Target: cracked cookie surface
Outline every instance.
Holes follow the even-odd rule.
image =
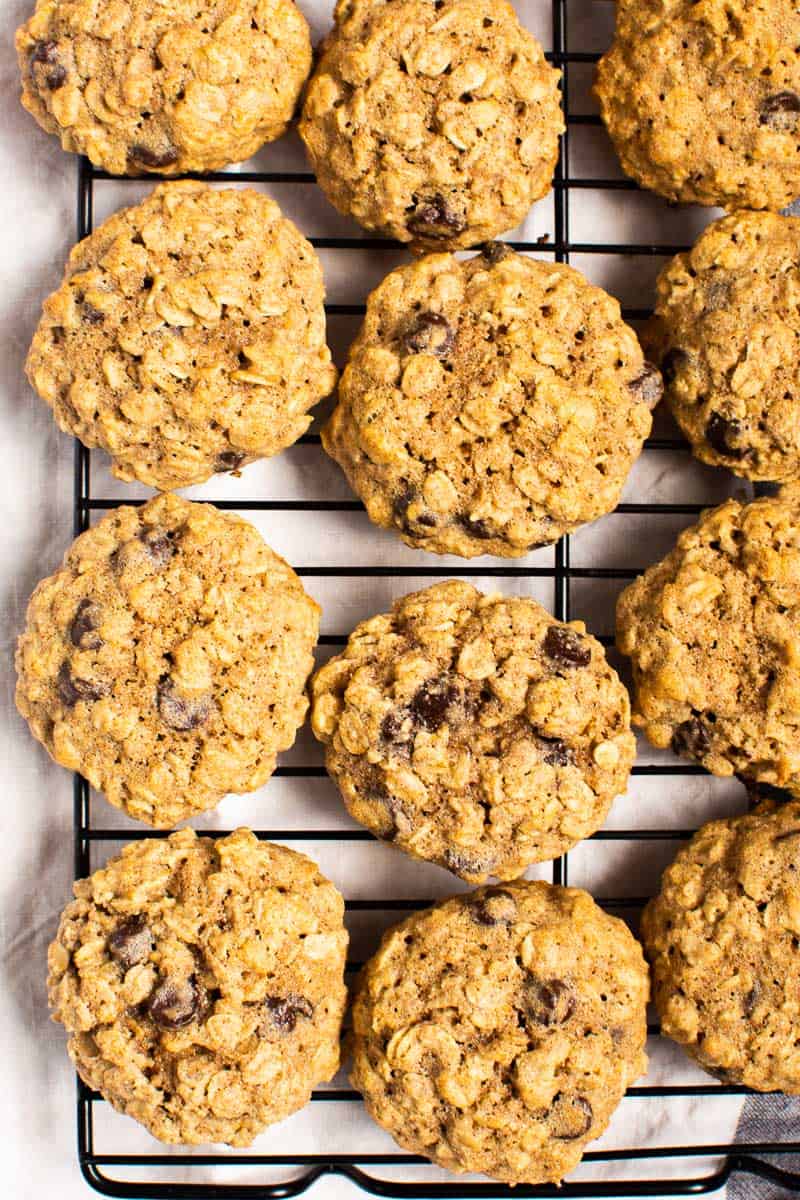
[[[397,600],[392,611],[359,624],[344,649],[312,678],[312,729],[326,747],[326,765],[352,815],[377,835],[418,858],[433,861],[471,882],[519,876],[531,863],[553,859],[601,826],[615,796],[624,792],[635,754],[627,691],[607,661],[602,647],[579,622],[558,623],[534,600],[483,594],[469,584],[451,580]]]
[[[550,190],[563,125],[558,88],[560,73],[547,64],[540,43],[521,26],[511,5],[502,0],[338,0],[333,31],[323,44],[322,56],[309,85],[299,128],[319,183],[336,208],[373,230],[422,250],[473,246],[519,225],[533,202]]]
[[[215,190],[201,182],[160,184],[140,205],[118,212],[72,250],[62,286],[48,298],[25,365],[32,386],[51,407],[60,427],[90,447],[100,446],[111,455],[114,475],[164,490],[201,483],[217,471],[236,470],[255,459],[270,456],[295,442],[311,424],[309,410],[335,387],[336,375],[326,342],[322,268],[312,247],[269,197],[252,190]]]
[[[595,88],[604,121],[624,169],[637,182],[671,200],[725,207],[780,210],[800,195],[800,11],[793,0],[619,0],[615,42],[599,63]]]
[[[659,277],[655,316],[642,336],[647,350],[664,374],[667,402],[697,456],[702,462],[725,467],[748,479],[784,481],[800,477],[800,374],[797,351],[800,328],[800,220],[765,212],[740,212],[709,225],[689,252],[676,256]]]
[[[653,970],[653,993],[663,1032],[681,1044],[703,1068],[727,1083],[741,1084],[757,1090],[800,1094],[800,1020],[796,992],[798,949],[800,945],[800,884],[797,853],[800,842],[800,804],[793,802],[781,805],[764,804],[748,815],[710,822],[697,833],[664,874],[659,895],[648,904],[642,918],[642,936]]]
[[[645,361],[635,333],[622,321],[618,302],[568,266],[529,259],[492,242],[481,253],[464,262],[448,254],[431,255],[391,272],[369,297],[365,319],[340,381],[338,405],[323,432],[324,449],[339,463],[374,523],[398,531],[406,544],[440,554],[519,556],[613,510],[651,426],[650,410],[662,394],[660,374]]]
[[[623,592],[617,605],[617,644],[620,651],[631,658],[635,688],[633,718],[654,745],[696,761],[715,774],[775,786],[800,796],[800,753],[797,730],[800,689],[800,498],[796,486],[786,486],[779,495],[746,503],[731,500],[703,514],[697,524],[682,532],[674,549]]]
[[[311,860],[285,847],[261,842],[246,828],[215,841],[185,829],[167,838],[133,842],[95,874],[74,884],[75,898],[65,909],[48,955],[48,992],[54,1019],[67,1028],[69,1053],[82,1079],[117,1109],[141,1122],[153,1136],[169,1143],[224,1143],[246,1147],[263,1128],[290,1115],[308,1102],[314,1085],[332,1078],[339,1064],[339,1036],[346,996],[343,974],[347,944],[342,897]]]
[[[288,564],[271,551],[253,526],[237,517],[168,493],[139,508],[128,506],[114,510],[74,542],[58,571],[37,585],[17,649],[17,705],[34,735],[61,765],[79,772],[113,804],[139,819],[163,828],[216,805],[227,792],[249,792],[263,785],[275,769],[276,754],[291,745],[308,709],[304,686],[312,668],[320,611]]]
[[[115,0],[99,4],[94,0],[38,0],[34,14],[17,32],[16,44],[23,84],[22,103],[44,130],[59,136],[63,149],[87,156],[94,165],[116,175],[153,173],[170,175],[217,170],[250,157],[266,142],[279,138],[290,122],[312,64],[308,24],[292,0]]]
[[[586,892],[538,882],[520,881],[451,899],[411,917],[389,932],[357,983],[353,1014],[354,1046],[352,1083],[362,1094],[369,1112],[403,1147],[453,1171],[478,1171],[510,1184],[556,1182],[578,1165],[587,1143],[602,1134],[627,1087],[645,1071],[646,1005],[650,983],[640,947],[621,920],[606,915]]]

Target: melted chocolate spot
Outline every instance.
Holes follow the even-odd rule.
[[[131,149],[129,157],[134,164],[153,169],[163,168],[174,164],[178,160],[179,154],[177,148],[171,145],[167,145],[160,149],[156,149],[137,143]]]
[[[96,631],[101,623],[102,617],[102,611],[99,605],[87,598],[83,598],[79,603],[69,631],[70,640],[75,646],[85,650],[95,650],[101,647],[103,643],[99,635]]]
[[[445,722],[448,708],[458,697],[457,689],[444,678],[427,680],[416,692],[409,705],[409,712],[414,722],[432,732],[436,731]]]
[[[645,362],[643,370],[639,376],[629,383],[628,388],[633,395],[648,405],[651,410],[655,408],[662,398],[664,389],[661,374],[651,362]]]
[[[708,731],[704,723],[698,717],[692,717],[677,727],[672,737],[671,744],[673,751],[680,756],[701,760],[708,752],[711,745]]]
[[[743,457],[745,451],[734,445],[734,439],[741,437],[743,430],[741,422],[733,418],[729,419],[716,412],[712,412],[705,429],[705,436],[710,446],[720,454],[737,460]]]
[[[211,697],[207,695],[191,699],[181,696],[175,691],[173,681],[167,677],[159,683],[157,690],[157,701],[159,714],[163,722],[175,731],[184,732],[194,730],[205,724],[211,714],[212,704]]]
[[[526,1012],[531,1021],[547,1028],[566,1023],[573,1014],[576,1007],[576,996],[573,988],[561,979],[556,978],[545,980],[531,973],[525,983]]]
[[[469,534],[473,537],[479,540],[491,540],[496,535],[485,520],[481,519],[473,519],[465,514],[461,514],[456,518],[458,524]]]
[[[548,630],[543,643],[543,648],[545,655],[560,666],[568,668],[586,667],[591,662],[591,650],[585,638],[573,630],[561,625],[551,625]]]
[[[201,1008],[200,992],[194,979],[178,980],[167,977],[153,991],[147,1004],[147,1011],[156,1026],[165,1031],[173,1031],[184,1027],[195,1020]]]
[[[547,765],[564,767],[574,764],[574,757],[572,749],[559,739],[545,738],[539,734],[538,740],[542,753],[543,760]]]
[[[245,461],[246,453],[234,450],[223,451],[217,458],[216,463],[216,471],[235,471],[239,469]]]
[[[428,312],[421,314],[405,334],[401,342],[407,354],[428,354],[441,359],[447,358],[452,352],[455,341],[455,331],[447,319],[440,314]]]
[[[409,485],[396,496],[393,502],[393,515],[398,527],[406,532],[413,534],[417,527],[430,528],[437,524],[435,514],[423,510],[413,518],[409,518],[408,508],[419,500],[419,493]]]
[[[98,326],[104,322],[104,314],[86,301],[82,306],[82,313],[84,322],[91,326]]]
[[[93,702],[108,694],[110,689],[107,684],[95,681],[89,681],[76,677],[71,674],[69,662],[65,660],[60,667],[57,679],[57,690],[59,698],[66,707],[73,707],[80,701]]]
[[[746,1017],[752,1016],[753,1012],[759,1001],[761,994],[761,986],[757,981],[752,988],[747,992],[742,1001],[743,1012]]]
[[[139,535],[139,539],[153,562],[158,566],[163,567],[169,562],[176,552],[174,541],[177,537],[177,531],[168,531],[156,528],[142,530]]]
[[[461,877],[484,875],[492,870],[494,862],[465,851],[448,848],[444,853],[441,861],[446,868]]]
[[[778,132],[793,132],[797,129],[798,121],[800,117],[800,95],[790,91],[783,91],[767,97],[762,103],[760,109],[760,123]]]
[[[578,1095],[567,1096],[563,1093],[558,1093],[554,1098],[552,1110],[553,1115],[552,1136],[560,1140],[574,1140],[584,1137],[592,1127],[593,1119],[593,1110],[591,1104],[585,1097]]]
[[[142,913],[121,920],[108,938],[108,952],[124,971],[147,960],[153,947],[153,936]]]
[[[513,249],[505,243],[498,241],[491,241],[483,245],[481,249],[481,254],[488,263],[493,266],[507,258],[513,253]]]
[[[290,993],[284,997],[270,996],[265,999],[265,1009],[268,1020],[281,1034],[288,1034],[294,1031],[298,1021],[302,1019],[311,1019],[314,1012],[314,1007],[306,997],[295,993]]]
[[[414,197],[413,209],[407,221],[407,229],[413,234],[432,240],[445,239],[463,232],[466,227],[466,222],[449,201],[439,194],[429,197]]]

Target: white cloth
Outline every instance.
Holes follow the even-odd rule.
[[[61,1030],[47,1020],[44,953],[68,894],[72,867],[72,780],[36,745],[13,708],[12,650],[29,594],[39,578],[55,568],[72,534],[72,447],[23,379],[23,361],[43,296],[58,282],[75,230],[76,160],[38,129],[17,103],[18,81],[10,34],[32,6],[32,0],[4,0],[0,75],[6,106],[0,139],[0,277],[5,352],[0,363],[2,541],[2,751],[7,791],[3,824],[0,1026],[3,1079],[0,1119],[4,1137],[3,1177],[7,1196],[22,1200],[51,1195],[67,1200],[88,1195],[75,1160],[74,1084]],[[444,577],[470,569],[458,560],[445,561],[413,552],[358,513],[284,514],[251,514],[272,545],[296,564],[435,565]],[[574,191],[571,200],[571,238],[577,242],[689,242],[712,214],[668,207],[655,197],[627,192]],[[680,1145],[698,1137],[711,1144],[727,1141],[735,1127],[740,1101],[703,1098],[692,1100],[627,1099],[599,1146]],[[443,871],[411,862],[390,848],[372,843],[311,843],[304,846],[350,897],[443,895],[454,883]],[[198,827],[352,828],[327,780],[279,779],[254,796],[232,798]],[[609,826],[694,826],[707,817],[744,806],[739,785],[704,778],[638,779],[610,816]],[[251,465],[240,480],[220,479],[196,490],[205,497],[349,497],[339,470],[316,447],[298,447],[270,462]],[[392,1151],[392,1144],[356,1104],[316,1105],[258,1139],[255,1151]],[[604,896],[649,893],[675,847],[668,843],[593,841],[570,855],[570,881]],[[644,566],[665,551],[690,516],[615,516],[607,518],[573,537],[572,565]],[[647,453],[634,470],[625,493],[627,501],[714,502],[741,488],[729,475],[694,465],[687,454]],[[311,578],[307,585],[324,607],[323,632],[346,634],[356,621],[388,606],[393,597],[421,583],[417,578]],[[330,301],[353,304],[404,255],[389,250],[323,252]],[[633,307],[648,307],[660,260],[582,254],[572,262]],[[267,187],[306,234],[358,233],[334,212],[313,184]],[[572,586],[572,615],[584,618],[595,633],[610,633],[618,581],[581,581]],[[572,128],[572,169],[577,175],[619,176],[618,166],[600,129]],[[600,49],[609,41],[613,6],[596,2],[571,6],[570,49]],[[104,1105],[96,1105],[98,1150],[159,1151],[148,1136]],[[576,1177],[630,1178],[705,1172],[715,1164],[668,1160],[581,1168]],[[649,1082],[708,1082],[675,1047],[654,1044]],[[95,219],[147,192],[151,183],[98,183]],[[255,163],[264,170],[306,168],[295,136],[262,151]],[[519,8],[527,26],[551,45],[550,0],[526,0]],[[147,493],[111,481],[101,455],[94,455],[93,494],[123,498]],[[552,197],[535,206],[520,235],[531,240],[554,231]],[[591,111],[589,66],[570,68],[571,110]],[[552,602],[552,584],[518,577],[484,583]],[[367,955],[386,917],[354,919],[354,956]],[[306,730],[284,762],[320,764],[321,754]],[[339,362],[355,327],[355,318],[333,318],[331,336]],[[316,1197],[353,1196],[352,1184],[331,1177],[316,1184]],[[137,827],[97,799],[96,822],[136,832]],[[328,4],[305,2],[318,39],[329,22]],[[213,1179],[213,1171],[158,1171],[160,1179]],[[270,1173],[253,1169],[236,1176],[237,1181],[267,1181]],[[537,565],[552,562],[552,550],[541,550],[526,560]],[[643,745],[642,761],[658,761]]]

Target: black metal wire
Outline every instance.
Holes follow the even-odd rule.
[[[734,1172],[749,1173],[789,1190],[800,1192],[800,1174],[780,1168],[759,1157],[800,1153],[800,1143],[706,1144],[688,1139],[681,1147],[642,1146],[586,1153],[584,1163],[654,1162],[671,1159],[723,1159],[718,1169],[701,1176],[605,1180],[509,1189],[493,1183],[452,1182],[432,1183],[380,1178],[365,1168],[425,1165],[426,1159],[400,1152],[377,1154],[155,1154],[142,1155],[96,1152],[92,1110],[102,1099],[77,1081],[77,1125],[79,1162],[84,1178],[99,1193],[128,1200],[256,1200],[282,1200],[302,1194],[322,1176],[339,1176],[372,1195],[397,1200],[526,1200],[533,1197],[651,1197],[710,1194],[723,1186]],[[599,116],[570,113],[570,65],[596,62],[597,54],[571,51],[568,44],[568,0],[552,0],[553,51],[547,57],[561,67],[567,127],[554,180],[554,239],[541,242],[510,242],[517,249],[553,255],[556,262],[569,262],[571,254],[669,256],[687,247],[679,245],[584,243],[570,241],[570,193],[574,190],[636,190],[630,180],[571,177],[569,166],[570,127],[599,125]],[[571,566],[570,539],[567,535],[556,545],[551,567],[512,566],[504,563],[459,565],[459,575],[476,578],[509,577],[552,579],[554,613],[561,620],[571,619],[571,581],[587,579],[625,581],[640,573],[635,568]],[[90,874],[92,845],[130,840],[130,830],[93,827],[89,786],[76,776],[74,788],[74,863],[76,878]],[[120,501],[92,495],[90,453],[76,442],[74,480],[74,533],[88,529],[92,513],[116,507]],[[306,577],[437,577],[442,571],[427,565],[378,567],[350,563],[346,566],[296,567]],[[267,499],[215,502],[219,508],[243,511],[363,511],[360,501],[286,501]],[[264,1178],[259,1184],[169,1182],[173,1171],[210,1166],[234,1173],[237,1167],[264,1167]],[[709,1082],[697,1085],[638,1086],[627,1093],[638,1098],[745,1096],[746,1088]],[[93,228],[94,183],[113,178],[82,161],[79,168],[77,235],[83,239]],[[259,829],[256,835],[269,839],[354,843],[373,841],[368,831]],[[694,830],[657,828],[602,830],[591,839],[600,842],[681,842],[690,837]],[[204,179],[236,182],[312,184],[315,178],[306,172],[250,172],[214,173]],[[430,898],[348,900],[349,912],[408,912],[428,906]],[[616,511],[621,514],[697,515],[703,505],[624,503]],[[311,238],[317,248],[388,250],[397,246],[380,238]],[[670,778],[704,774],[700,767],[673,762],[667,765],[636,765],[633,775]],[[636,914],[647,897],[605,897],[599,902],[610,911]],[[117,1178],[114,1169],[144,1167],[162,1173],[158,1181],[134,1182]],[[353,1102],[359,1098],[355,1091],[340,1089],[315,1093],[311,1103]],[[650,451],[684,451],[685,443],[673,437],[654,437],[645,444]],[[326,776],[323,767],[280,767],[277,776],[311,778]],[[553,883],[568,883],[567,854],[552,863]],[[365,305],[330,304],[328,315],[361,315]],[[274,1169],[295,1166],[300,1174],[289,1182],[275,1180]],[[342,646],[346,633],[322,636],[321,644]],[[642,309],[626,309],[625,316],[633,321],[649,315]],[[152,829],[136,832],[138,838],[164,835]],[[301,441],[319,446],[319,435],[308,434]]]

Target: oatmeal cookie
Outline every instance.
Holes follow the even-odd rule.
[[[27,373],[34,388],[53,409],[58,425],[90,447],[100,446],[111,455],[114,475],[164,490],[201,483],[217,471],[236,470],[255,459],[270,456],[295,442],[311,424],[309,410],[335,387],[336,375],[325,339],[324,290],[321,266],[312,247],[269,197],[252,190],[215,190],[201,182],[175,182],[161,185],[138,206],[118,212],[72,250],[62,286],[47,300],[27,361]]]
[[[660,893],[644,910],[641,933],[653,968],[654,998],[664,1034],[679,1042],[702,1067],[725,1082],[740,1084],[758,1090],[800,1094],[800,1012],[797,1001],[797,962],[800,939],[800,881],[797,875],[797,855],[800,844],[800,803],[766,804],[749,814],[706,824],[680,853],[664,874]]]
[[[354,818],[413,856],[439,863],[470,882],[519,876],[530,863],[553,859],[601,827],[614,797],[624,791],[635,755],[627,692],[606,660],[604,650],[580,622],[559,623],[532,599],[484,595],[467,583],[451,580],[397,600],[392,611],[358,625],[344,652],[330,660],[312,680],[312,729],[326,747],[326,764]]]
[[[595,88],[606,127],[625,171],[641,185],[671,200],[725,207],[780,210],[800,196],[800,11],[793,0],[618,0],[615,43],[599,63]]]
[[[763,212],[740,212],[709,225],[690,252],[678,255],[661,273],[655,315],[644,336],[646,349],[662,369],[669,405],[697,457],[703,462],[727,468],[748,479],[784,481],[800,477],[800,367],[796,350],[800,333],[800,219]]]
[[[266,142],[274,140],[286,130],[311,67],[311,45],[307,22],[292,0],[112,0],[37,0],[35,14],[17,31],[16,44],[22,78],[22,103],[44,130],[59,136],[63,149],[86,155],[94,165],[116,175],[152,173],[170,175],[217,170],[250,157]]]
[[[376,524],[397,530],[408,545],[441,554],[519,556],[611,511],[652,424],[650,410],[663,391],[658,371],[645,362],[635,333],[621,320],[619,303],[568,266],[526,258],[492,242],[480,254],[463,262],[448,254],[431,255],[391,272],[369,297],[365,320],[341,379],[338,405],[322,435],[325,448],[339,463]]]
[[[617,606],[617,646],[632,662],[635,691],[633,719],[656,747],[671,749],[720,776],[740,775],[743,779],[780,787],[800,797],[800,742],[797,735],[800,706],[800,491],[787,485],[779,495],[745,503],[733,500],[704,513],[697,524],[684,531],[666,559],[650,568],[622,593]]]
[[[262,1129],[307,1104],[314,1086],[333,1077],[339,1064],[339,1036],[346,996],[343,976],[347,944],[341,896],[310,859],[284,847],[260,841],[246,828],[215,841],[186,828],[166,838],[131,842],[101,870],[73,885],[75,898],[63,911],[56,939],[49,948],[49,997],[54,1019],[67,1028],[69,1053],[84,1083],[164,1142],[189,1144],[222,1142],[246,1147]]]
[[[509,1184],[557,1182],[577,1166],[588,1143],[603,1132],[629,1085],[645,1071],[646,1005],[650,981],[640,948],[623,922],[604,913],[586,892],[527,880],[456,897],[410,917],[388,933],[359,980],[353,1012],[354,1044],[353,1085],[363,1094],[369,1114],[405,1148],[454,1171],[478,1171]]]
[[[410,243],[415,251],[473,246],[519,225],[533,202],[549,191],[558,154],[559,136],[564,128],[558,89],[560,74],[547,63],[538,41],[520,25],[512,5],[502,0],[338,0],[334,24],[307,92],[299,128],[319,183],[335,207],[377,233]]]
[[[227,792],[251,792],[265,783],[275,768],[277,752],[290,747],[307,711],[305,684],[312,667],[320,612],[288,565],[268,548],[254,527],[239,518],[167,493],[140,507],[116,508],[74,542],[58,571],[35,588],[17,652],[17,706],[36,736],[59,764],[79,772],[113,804],[140,820],[165,828],[216,805]]]

